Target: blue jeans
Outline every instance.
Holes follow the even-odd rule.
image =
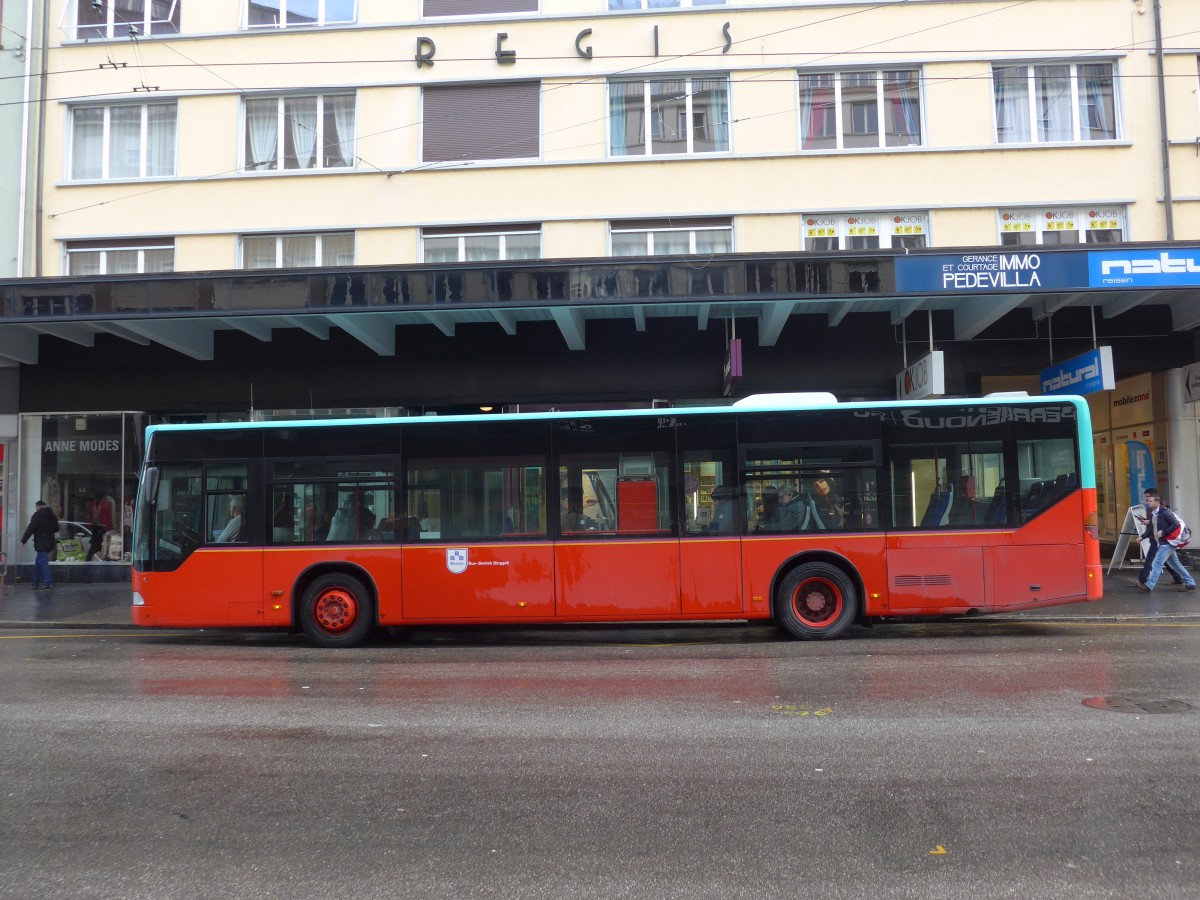
[[[1157,550],[1158,542],[1151,541],[1148,549],[1146,553],[1146,558],[1138,578],[1140,582],[1145,583],[1149,576]],[[1171,573],[1174,583],[1179,584],[1185,583],[1172,568]]]
[[[50,587],[53,583],[49,563],[49,551],[36,551],[35,556],[34,573],[32,581],[33,586],[36,587],[40,584]]]
[[[1165,566],[1182,579],[1184,584],[1189,587],[1195,587],[1196,582],[1179,561],[1176,548],[1163,540],[1158,544],[1158,548],[1154,556],[1150,573],[1145,583],[1146,587],[1153,590]]]

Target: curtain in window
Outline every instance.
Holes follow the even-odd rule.
[[[732,252],[732,231],[728,229],[707,229],[694,231],[695,243],[695,253],[700,254],[708,254]]]
[[[1028,70],[1024,65],[1017,67],[997,67],[993,72],[997,137],[998,143],[1022,143],[1031,141],[1029,103]]]
[[[105,109],[101,107],[74,108],[72,115],[72,151],[71,174],[72,179],[97,179],[103,177],[103,141]]]
[[[141,176],[142,126],[142,106],[117,106],[110,108],[109,146],[109,167],[108,178],[132,178]]]
[[[135,274],[139,272],[139,250],[108,250],[107,255],[107,274]]]
[[[464,242],[465,257],[467,261],[487,261],[500,259],[500,240],[499,235],[469,235],[465,237]]]
[[[1073,138],[1070,66],[1066,65],[1035,66],[1035,74],[1038,108],[1038,141],[1069,141]]]
[[[157,104],[148,106],[148,142],[146,175],[150,177],[170,176],[175,174],[176,120],[177,110],[175,104]]]
[[[692,81],[692,152],[716,152],[729,150],[729,111],[727,82],[724,78],[716,79],[696,79]]]
[[[423,261],[427,263],[443,263],[460,261],[458,246],[460,240],[456,237],[426,237],[423,241]]]
[[[504,258],[509,260],[520,259],[540,259],[540,234],[511,234],[505,235],[505,249]]]
[[[294,157],[285,161],[285,168],[311,169],[316,167],[317,125],[317,108],[318,102],[316,97],[305,97],[301,98],[290,98],[285,101],[285,121],[290,129]]]
[[[648,232],[614,232],[611,236],[612,253],[613,257],[636,256],[649,256],[648,243]]]
[[[689,231],[655,231],[651,233],[652,239],[652,255],[656,256],[669,255],[687,255],[690,251]]]
[[[282,267],[286,268],[299,267],[311,267],[317,265],[316,235],[295,235],[282,237],[283,253]]]
[[[801,148],[806,150],[835,148],[837,140],[836,135],[836,120],[834,76],[831,72],[822,74],[801,75],[799,79],[801,132]]]
[[[328,266],[348,266],[354,264],[354,233],[335,233],[322,236],[321,265]]]
[[[1086,140],[1116,139],[1113,82],[1113,68],[1111,64],[1078,65],[1079,101],[1079,108],[1081,127],[1081,136]]]
[[[886,140],[887,146],[912,146],[921,144],[918,71],[889,72],[885,73],[884,102],[889,118]]]
[[[627,97],[631,83],[615,82],[609,84],[610,108],[609,118],[610,124],[610,136],[611,152],[613,156],[630,155],[630,150],[627,144]],[[637,88],[641,90],[641,83],[637,83]]]
[[[97,251],[87,251],[83,252],[69,252],[68,257],[69,274],[73,276],[92,276],[101,274],[101,253]]]
[[[247,100],[246,105],[248,150],[247,169],[276,169],[278,100],[273,99],[267,100]]]
[[[160,273],[173,272],[174,248],[162,248],[160,249],[148,249],[144,251],[144,271],[148,273]]]
[[[327,147],[331,140],[336,140],[336,147],[328,147],[327,158],[340,159],[341,165],[350,166],[354,165],[355,119],[355,97],[351,95],[338,95],[325,98],[326,108],[332,110],[336,131],[335,138],[326,137]]]
[[[274,237],[245,237],[243,241],[243,268],[251,269],[277,268],[278,239]]]

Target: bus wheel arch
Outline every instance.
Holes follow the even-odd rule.
[[[299,625],[315,644],[325,647],[349,647],[361,644],[377,625],[378,609],[377,589],[369,575],[358,566],[334,563],[316,565],[304,571],[294,584],[292,601],[293,622]]]
[[[779,567],[772,584],[772,617],[776,623],[795,638],[820,640],[839,637],[853,624],[864,619],[864,584],[856,568],[843,557],[826,551],[798,554]]]

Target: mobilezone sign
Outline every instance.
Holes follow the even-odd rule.
[[[1037,252],[1030,248],[1014,251],[972,253],[955,255],[903,256],[895,258],[896,290],[900,293],[995,293],[1073,290],[1093,288],[1151,288],[1200,286],[1200,247],[1172,248],[1168,250],[1115,249],[1100,251]]]

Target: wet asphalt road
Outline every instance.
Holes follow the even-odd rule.
[[[768,628],[729,626],[664,629],[435,632],[348,651],[323,651],[284,635],[11,630],[0,634],[0,897],[714,897],[1199,897],[1200,888],[1200,622],[982,622],[877,627],[829,644],[792,642]],[[1188,712],[1115,712],[1083,705],[1092,696],[1191,704]]]

